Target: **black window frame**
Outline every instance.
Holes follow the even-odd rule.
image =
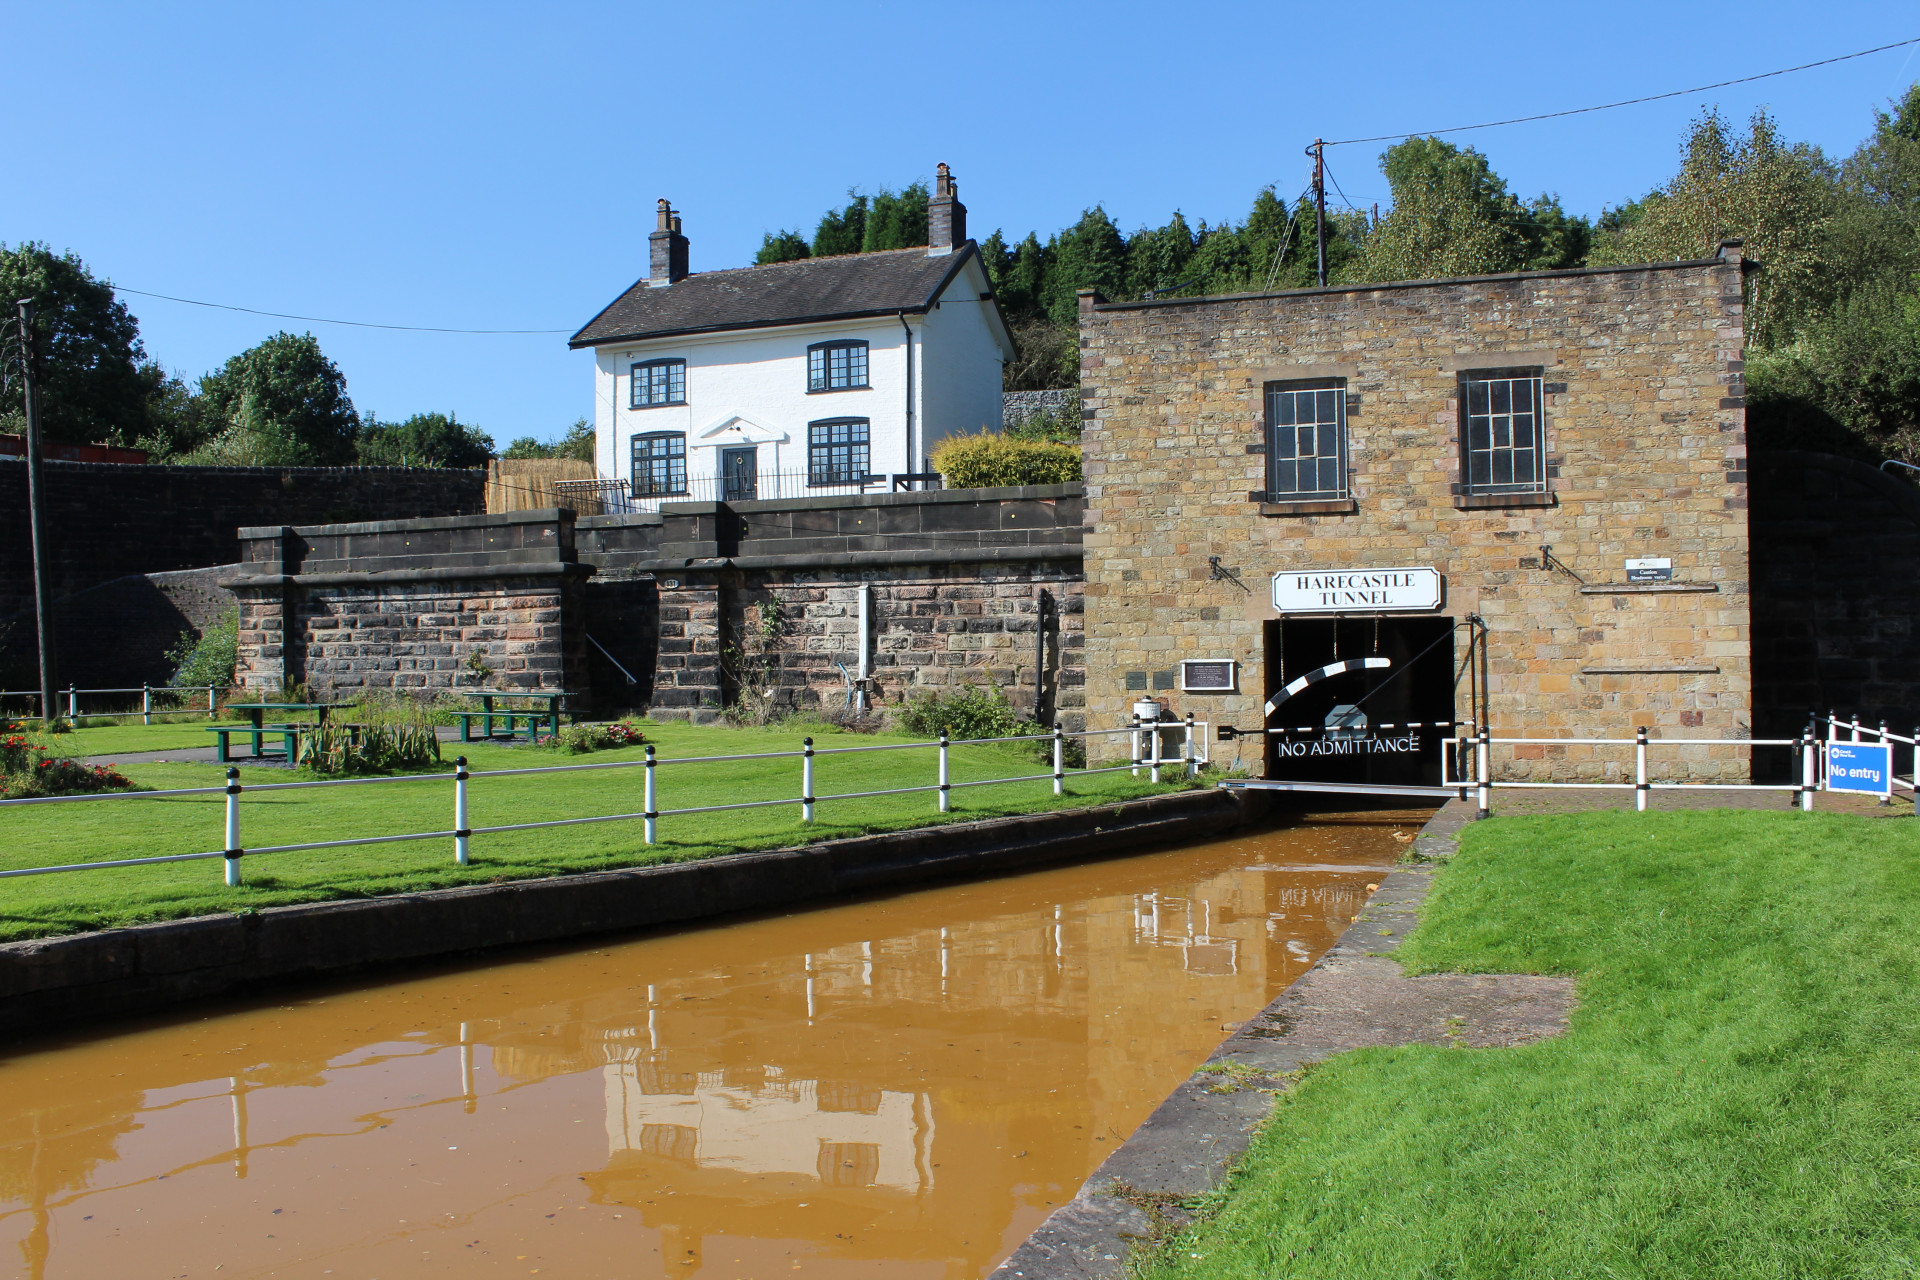
[[[661,431],[634,434],[630,439],[630,483],[633,499],[683,496],[687,495],[687,434],[683,432]],[[678,441],[678,448],[656,453],[651,447],[642,458],[641,445],[661,441]],[[664,480],[659,478],[658,462],[666,463]],[[644,460],[646,471],[643,484],[642,464]]]
[[[632,363],[629,371],[630,395],[629,409],[637,410],[686,404],[686,360],[682,358],[662,358]],[[663,399],[652,399],[653,379],[649,373],[644,382],[650,398],[641,398],[642,370],[665,369],[669,370]]]
[[[871,419],[864,417],[837,417],[812,421],[807,424],[807,470],[809,487],[865,485],[871,472]],[[861,439],[840,441],[816,439],[816,434],[824,430],[858,427]],[[842,467],[822,467],[817,460],[822,450],[831,451],[842,448],[848,450],[846,465]],[[854,452],[858,449],[858,463],[856,467]]]
[[[842,339],[811,344],[807,349],[807,394],[818,394],[871,389],[869,343],[865,340],[850,340]],[[833,381],[833,355],[835,351],[859,352],[859,381],[852,381],[852,361],[848,360],[847,381],[836,385]]]
[[[1460,494],[1471,497],[1543,495],[1549,492],[1549,473],[1544,368],[1537,366],[1509,366],[1459,370],[1457,384]],[[1531,403],[1526,410],[1515,410],[1514,387],[1524,385]],[[1516,445],[1516,426],[1524,415],[1531,444]],[[1476,405],[1475,384],[1486,387],[1485,405]],[[1526,455],[1531,474],[1519,479],[1522,455]],[[1485,447],[1480,447],[1479,421],[1485,419]],[[1476,478],[1478,458],[1484,454],[1487,462],[1480,470],[1484,478]],[[1476,414],[1476,406],[1486,410]]]
[[[1347,381],[1346,377],[1267,381],[1263,387],[1268,500],[1275,503],[1341,501],[1351,498]],[[1315,428],[1312,489],[1299,485],[1298,430],[1303,425]],[[1280,396],[1295,397],[1305,394],[1314,395],[1314,420],[1306,424],[1298,423],[1298,399],[1289,399],[1287,414],[1277,412],[1281,405]],[[1332,456],[1321,451],[1325,442],[1321,429],[1330,427],[1334,434]],[[1331,487],[1324,484],[1329,466],[1333,468],[1335,482]],[[1333,422],[1321,422],[1322,410],[1331,407]],[[1283,423],[1279,419],[1284,416],[1294,420]]]

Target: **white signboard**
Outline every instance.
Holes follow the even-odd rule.
[[[1405,567],[1401,568],[1354,570],[1315,569],[1282,571],[1273,575],[1273,605],[1280,614],[1415,611],[1437,609],[1442,599],[1442,575],[1433,567]]]

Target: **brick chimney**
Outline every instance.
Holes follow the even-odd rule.
[[[941,162],[937,167],[936,185],[928,207],[928,256],[942,256],[950,254],[967,239],[965,206],[957,199],[957,189],[947,164]]]
[[[688,241],[681,233],[681,218],[672,209],[667,199],[658,200],[657,228],[650,236],[650,286],[663,288],[688,276]]]

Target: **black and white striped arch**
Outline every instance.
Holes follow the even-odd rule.
[[[1386,668],[1392,665],[1391,659],[1382,656],[1338,661],[1306,673],[1288,684],[1265,705],[1265,716],[1271,718],[1282,704],[1312,685],[1325,679],[1352,671],[1374,668]]]

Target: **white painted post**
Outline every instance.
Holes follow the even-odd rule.
[[[454,811],[454,840],[456,864],[462,866],[470,865],[470,837],[468,801],[469,770],[467,757],[461,755],[456,760]]]
[[[946,729],[941,729],[938,751],[938,812],[950,812],[949,736]]]
[[[143,681],[142,694],[143,692],[142,713],[143,725],[151,725],[152,704],[151,699],[151,687]]]
[[[1492,786],[1490,763],[1490,728],[1481,725],[1476,752],[1476,764],[1478,783],[1478,809],[1476,817],[1481,820],[1489,817]]]
[[[1878,741],[1887,749],[1887,768],[1883,776],[1884,788],[1878,804],[1885,806],[1890,805],[1892,801],[1893,753],[1893,742],[1888,736],[1887,722],[1884,718],[1879,722]]]
[[[77,689],[70,683],[68,694],[68,720],[77,722]]]
[[[1063,731],[1057,723],[1053,729],[1052,760],[1053,776],[1052,780],[1053,794],[1058,797],[1064,794],[1064,768]]]
[[[1816,760],[1817,740],[1811,733],[1802,737],[1802,769],[1801,808],[1803,812],[1812,812],[1814,807],[1814,794],[1817,782],[1817,764]]]
[[[1137,713],[1132,716],[1130,738],[1130,776],[1138,779],[1142,755],[1140,736],[1141,719]]]
[[[814,820],[814,740],[809,736],[803,739],[802,798],[802,822],[811,824]]]
[[[1827,718],[1827,741],[1838,741],[1838,727],[1837,712],[1830,708],[1829,714]]]
[[[228,887],[235,887],[241,884],[240,860],[243,851],[240,841],[240,822],[239,799],[242,788],[238,780],[238,768],[229,766],[227,773],[225,811],[225,882]]]
[[[1648,806],[1650,787],[1648,775],[1648,734],[1646,726],[1636,727],[1635,751],[1635,791],[1636,811],[1645,812]]]
[[[209,698],[209,709],[208,714],[210,720],[216,718],[216,698],[215,685],[210,683],[207,690]]]
[[[1851,718],[1851,741],[1856,742],[1862,741],[1860,721],[1859,715],[1856,711]]]
[[[655,844],[657,833],[656,746],[647,743],[645,750],[644,827],[644,842],[650,845]]]
[[[1191,710],[1185,717],[1183,755],[1185,761],[1187,778],[1192,779],[1198,775],[1198,766],[1194,752],[1194,737],[1195,719]]]

